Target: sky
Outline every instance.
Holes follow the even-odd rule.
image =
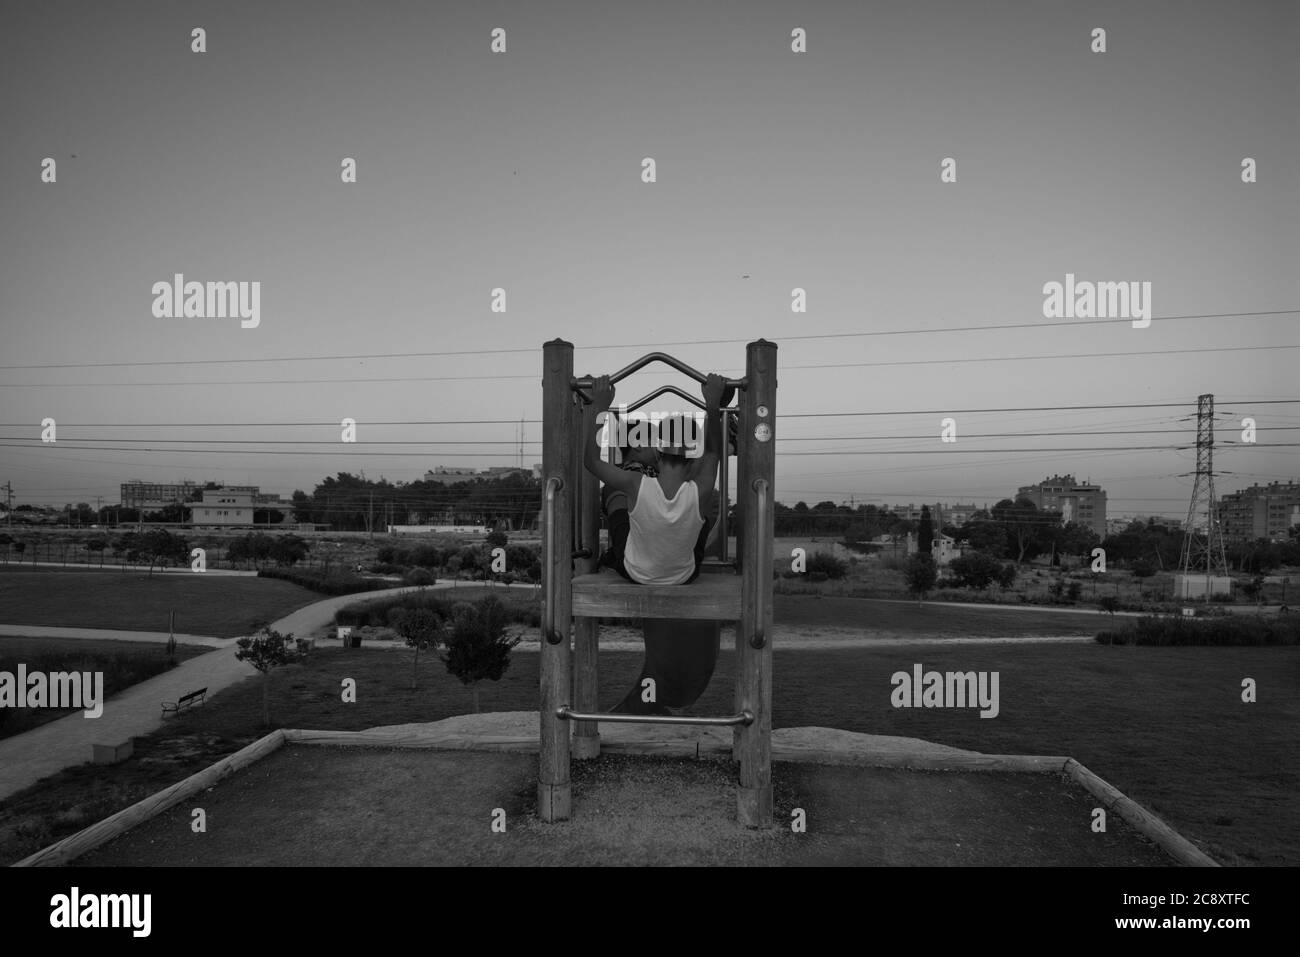
[[[1185,515],[1193,481],[1196,395],[1216,394],[1218,491],[1300,476],[1300,196],[1299,5],[1287,2],[1011,3],[541,2],[4,3],[0,38],[0,482],[12,482],[15,503],[116,502],[121,481],[213,480],[287,494],[342,471],[411,482],[435,466],[517,465],[522,417],[525,465],[541,461],[541,343],[559,337],[575,343],[578,374],[606,373],[659,348],[702,370],[741,376],[747,340],[778,342],[776,497],[783,501],[992,503],[1050,475],[1069,472],[1106,488],[1111,513]],[[1044,318],[1044,285],[1070,275],[1088,282],[1149,282],[1151,321]],[[188,281],[260,282],[259,320],[155,316],[153,286],[179,273]],[[620,383],[618,397],[630,400],[681,376],[655,365]],[[1256,419],[1257,444],[1240,443],[1243,418]],[[341,419],[357,420],[357,443],[341,443]],[[942,418],[956,419],[957,442],[940,442]],[[1242,183],[1242,158],[1255,159],[1257,182]],[[805,289],[807,312],[792,313],[792,289]],[[342,182],[343,158],[356,160],[356,183]],[[206,30],[206,52],[191,51],[193,28]],[[956,160],[956,182],[940,181],[944,159]],[[41,442],[43,419],[56,420],[56,441]],[[491,51],[493,29],[505,30],[506,52]],[[495,288],[506,290],[506,312],[491,310]],[[643,158],[655,159],[655,183],[643,182]],[[1096,27],[1106,30],[1106,52],[1092,52]],[[806,30],[806,51],[791,50],[794,29]]]

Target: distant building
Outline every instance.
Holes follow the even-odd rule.
[[[1300,524],[1300,483],[1293,481],[1289,483],[1274,482],[1267,485],[1256,485],[1220,497],[1219,514],[1225,541],[1229,543],[1242,543],[1265,539],[1276,541],[1286,541],[1291,527]]]
[[[1016,497],[1031,500],[1039,510],[1059,513],[1062,523],[1072,522],[1089,527],[1102,539],[1107,534],[1106,495],[1104,490],[1090,482],[1078,483],[1073,475],[1054,475],[1035,485],[1019,487]]]
[[[200,500],[189,505],[191,525],[253,525],[257,494],[255,488],[245,487],[223,487],[215,489],[203,489]]]
[[[125,508],[155,511],[174,504],[187,502],[201,487],[197,482],[185,480],[174,483],[148,483],[136,480],[120,484],[121,507]]]
[[[964,552],[962,546],[952,537],[936,531],[931,548],[931,555],[937,568],[944,568],[955,558],[960,557]],[[907,555],[919,553],[918,533],[910,531],[907,535]],[[884,540],[890,536],[882,536]]]
[[[512,466],[503,466],[483,468],[470,467],[438,466],[424,474],[423,481],[444,484],[451,484],[479,479],[499,479],[513,476],[540,477],[541,466],[539,462],[530,468],[523,468]]]

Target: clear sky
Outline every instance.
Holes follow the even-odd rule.
[[[742,374],[745,341],[762,336],[779,343],[777,496],[783,500],[992,502],[1058,471],[1102,484],[1115,512],[1184,514],[1190,488],[1196,395],[1217,394],[1224,439],[1238,439],[1243,416],[1258,420],[1260,446],[1221,450],[1219,491],[1300,474],[1300,405],[1257,401],[1300,398],[1300,122],[1300,5],[1290,2],[546,2],[281,2],[2,3],[0,123],[0,482],[13,481],[16,503],[115,502],[121,481],[217,480],[288,493],[343,470],[410,482],[435,465],[515,464],[518,418],[540,419],[541,342],[558,336],[576,343],[578,373],[609,372],[658,347],[701,369]],[[1078,280],[1151,282],[1152,325],[1043,318],[1043,284]],[[245,330],[237,319],[155,318],[151,288],[179,272],[188,280],[261,282],[260,325]],[[1169,402],[1178,407],[975,413],[975,409]],[[622,385],[627,399],[677,377],[654,367]],[[541,424],[526,425],[525,464],[540,461]],[[358,420],[358,444],[339,443],[341,418]],[[942,416],[958,420],[958,443],[939,443]],[[371,423],[506,419],[478,426]],[[59,423],[55,445],[39,442],[44,417]],[[206,29],[207,53],[191,53],[191,28]],[[357,183],[341,183],[342,158],[356,158]],[[887,416],[787,417],[826,412],[898,412]],[[807,313],[791,313],[792,288],[807,290]],[[1255,158],[1258,182],[1241,182],[1242,158]],[[943,158],[956,159],[957,182],[940,182]],[[792,29],[807,30],[807,52],[791,52]],[[506,289],[507,312],[490,311],[493,288]],[[1106,29],[1106,53],[1091,52],[1093,27]],[[657,182],[642,183],[642,158],[655,158]],[[57,160],[57,182],[41,182],[44,158]],[[494,27],[506,30],[506,53],[490,51]]]

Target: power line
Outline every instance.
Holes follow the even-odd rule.
[[[0,370],[52,369],[200,365],[247,363],[391,359],[396,358],[426,358],[514,354],[536,354],[539,350],[535,347],[368,354],[345,354],[310,356],[248,357],[233,359],[161,360],[13,365],[0,366]],[[1084,322],[1072,321],[1029,322],[940,328],[916,328],[786,336],[779,337],[781,342],[906,335],[1044,328],[1064,326],[1084,327],[1132,322],[1130,319],[1102,319]],[[638,348],[661,348],[667,345],[704,345],[745,344],[750,340],[742,338],[706,339],[574,346],[586,350],[604,350]],[[1300,309],[1152,317],[1153,322],[1199,319],[1240,318],[1257,318],[1267,316],[1300,314]]]
[[[1189,445],[1155,446],[1140,446],[1056,447],[1016,449],[944,449],[922,450],[840,450],[793,452],[783,452],[783,456],[854,455],[970,454],[1016,454],[1030,452],[1058,452],[1165,451],[1184,450],[1194,447]],[[422,452],[382,452],[361,448],[354,451],[329,451],[250,449],[145,448],[64,445],[60,444],[56,447],[82,451],[117,451],[171,453],[250,455],[332,455],[346,457],[415,457],[428,458],[430,454]],[[474,452],[444,453],[478,457],[516,458],[515,453]],[[1264,448],[1300,447],[1300,443],[1245,443],[1240,447]],[[36,445],[14,445],[0,442],[0,447],[29,449],[41,446],[37,440],[31,440]],[[1221,447],[1234,447],[1232,443],[1222,443]]]
[[[1195,399],[1177,402],[1122,403],[1083,405],[1007,407],[966,409],[956,408],[845,412],[778,413],[777,419],[925,415],[961,415],[995,413],[1083,411],[1119,409],[1188,408]],[[232,428],[277,427],[324,427],[339,428],[339,420],[324,421],[216,422],[70,423],[60,425],[65,428]],[[358,426],[491,425],[516,425],[520,419],[407,420],[358,420]],[[1300,398],[1232,399],[1235,405],[1300,404]],[[0,428],[26,428],[34,426],[32,422],[0,423]],[[524,419],[528,424],[542,424],[542,419]]]
[[[507,380],[540,380],[539,373],[517,374],[490,373],[477,375],[437,376],[320,377],[291,380],[282,378],[258,380],[191,380],[176,382],[96,382],[44,383],[0,383],[0,387],[23,388],[55,387],[60,388],[86,387],[93,388],[151,387],[238,386],[333,384],[367,384],[382,383]],[[1300,344],[1275,344],[1277,345],[1151,350],[1127,350],[1122,352],[949,358],[932,358],[916,360],[890,360],[782,366],[784,371],[800,371],[839,368],[874,368],[978,363],[1131,357],[1250,351],[1271,351],[1300,348]]]

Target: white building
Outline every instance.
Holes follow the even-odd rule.
[[[256,490],[244,488],[224,488],[204,489],[201,494],[200,500],[189,505],[192,525],[253,525]]]

